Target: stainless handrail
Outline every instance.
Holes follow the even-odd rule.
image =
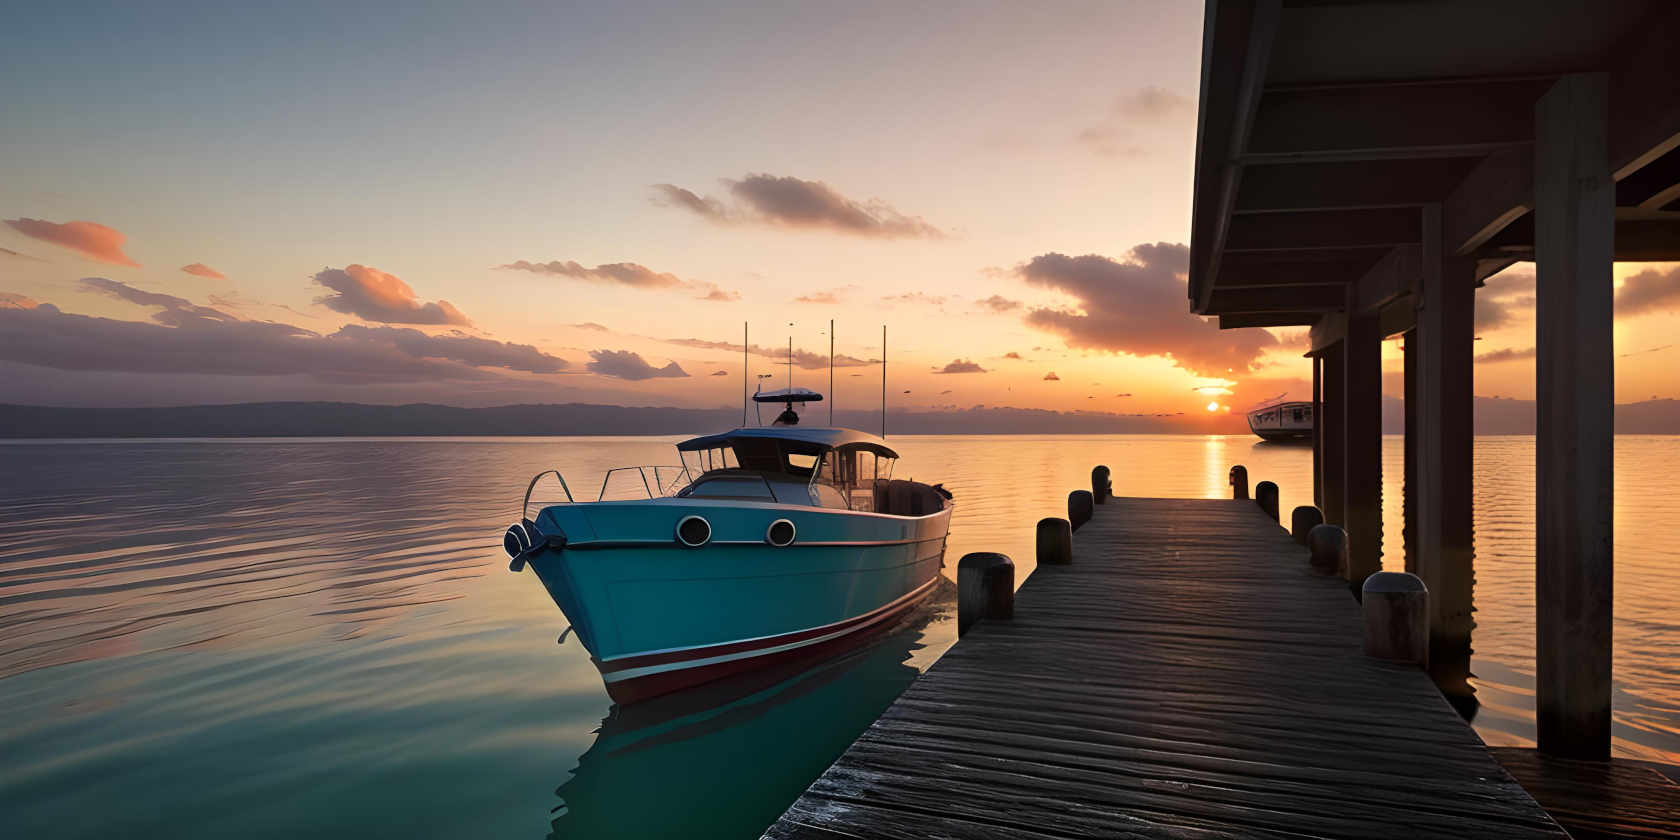
[[[555,475],[560,483],[569,503],[575,503],[575,500],[562,474],[556,469],[550,469],[539,472],[531,479],[523,498],[520,517],[522,521],[527,518],[530,497],[537,483],[541,477],[551,473]]]
[[[644,465],[612,468],[604,475],[597,501],[605,501],[605,493],[611,478],[614,473],[632,470],[638,471],[649,499],[661,497],[669,494],[667,488],[659,482],[658,469],[671,469],[677,472],[672,481],[672,488],[676,486],[677,480],[688,474],[688,469],[682,466],[670,465]],[[659,484],[659,492],[655,493],[647,477],[648,468],[655,471],[653,484]]]

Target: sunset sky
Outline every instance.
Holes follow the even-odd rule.
[[[881,324],[888,325],[892,402],[901,407],[996,405],[1123,412],[1240,411],[1277,394],[1306,397],[1311,374],[1301,329],[1220,331],[1190,314],[1184,292],[1202,11],[1199,3],[964,3],[487,5],[423,10],[405,5],[39,4],[12,11],[0,35],[0,321],[0,403],[140,405],[315,399],[472,405],[585,401],[643,405],[734,406],[742,399],[741,323],[759,350],[747,372],[783,385],[788,336],[803,353],[793,383],[827,391],[828,320],[837,321],[838,404],[855,408],[878,403]],[[1680,396],[1680,265],[1618,265],[1617,401]],[[1533,397],[1533,266],[1516,265],[1479,292],[1477,394]],[[1387,343],[1390,393],[1399,393],[1398,345]]]

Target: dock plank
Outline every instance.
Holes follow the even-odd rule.
[[[1018,590],[1013,621],[980,623],[922,675],[764,834],[772,840],[854,837],[910,838],[1275,838],[1563,837],[1567,836],[1498,762],[1419,669],[1371,660],[1361,654],[1361,614],[1344,582],[1312,574],[1304,551],[1249,501],[1116,498],[1074,536],[1074,564],[1040,567]]]

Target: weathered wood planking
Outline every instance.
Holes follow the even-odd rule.
[[[1420,670],[1371,660],[1361,654],[1361,615],[1344,581],[1311,574],[1305,550],[1251,501],[1115,499],[1074,535],[1074,564],[1039,567],[1020,589],[1012,622],[980,622],[907,690],[765,834],[765,838],[1205,838],[1396,837],[1559,838],[1563,832],[1502,768]]]
[[[1655,840],[1680,837],[1680,785],[1653,765],[1624,758],[1603,762],[1571,760],[1546,756],[1533,749],[1504,747],[1490,750],[1496,759],[1578,840]]]

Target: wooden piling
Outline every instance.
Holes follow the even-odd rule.
[[[1262,481],[1255,486],[1255,499],[1260,508],[1274,521],[1279,521],[1280,512],[1279,505],[1279,487],[1272,481]]]
[[[1325,575],[1342,575],[1347,565],[1348,544],[1346,531],[1337,525],[1329,524],[1321,524],[1310,528],[1306,539],[1310,554],[1310,564],[1315,572]]]
[[[1423,581],[1415,575],[1401,572],[1376,572],[1365,579],[1362,586],[1362,606],[1364,621],[1364,650],[1366,655],[1381,659],[1411,663],[1427,668],[1429,653],[1429,593]]]
[[[1112,495],[1112,485],[1110,469],[1105,465],[1098,465],[1092,469],[1091,477],[1093,500],[1095,504],[1105,504]]]
[[[1069,520],[1051,517],[1039,520],[1037,524],[1036,539],[1036,560],[1038,565],[1066,565],[1072,563],[1072,532]]]
[[[1317,507],[1309,505],[1297,506],[1292,512],[1291,523],[1291,534],[1298,544],[1306,545],[1308,541],[1308,535],[1311,529],[1323,523],[1323,514]]]
[[[1094,503],[1092,493],[1086,490],[1077,490],[1070,492],[1068,499],[1068,519],[1072,529],[1076,530],[1091,519],[1094,511]]]
[[[1012,560],[1004,554],[989,552],[977,552],[964,555],[958,563],[958,633],[960,638],[976,622],[983,619],[1006,620],[1013,618],[1014,568]]]
[[[1245,500],[1249,498],[1248,474],[1245,467],[1241,465],[1235,465],[1229,470],[1228,481],[1232,489],[1232,498],[1238,500]]]

